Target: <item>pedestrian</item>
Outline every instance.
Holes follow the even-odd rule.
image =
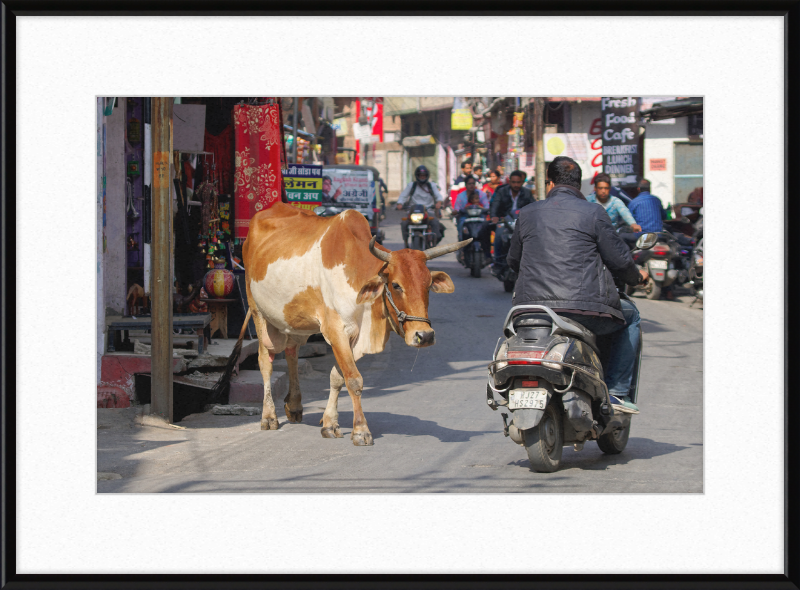
[[[472,172],[472,176],[476,179],[476,183],[480,186],[482,184],[486,182],[486,180],[483,174],[483,170],[482,165],[478,163],[473,166]]]
[[[611,220],[613,226],[617,229],[624,225],[628,225],[633,232],[642,232],[641,226],[637,224],[633,216],[621,199],[610,195],[611,181],[609,174],[601,173],[596,176],[594,184],[595,190],[585,198],[590,202],[594,202],[600,204],[605,210]]]
[[[612,401],[635,413],[639,410],[632,402],[629,395],[639,343],[640,317],[634,303],[620,299],[614,280],[614,276],[633,286],[648,278],[646,271],[639,270],[626,246],[615,231],[604,209],[588,202],[580,192],[582,173],[579,165],[571,158],[559,156],[548,165],[547,198],[533,203],[520,211],[507,259],[509,267],[518,274],[512,305],[545,305],[560,315],[581,324],[596,335],[609,337],[605,379]]]

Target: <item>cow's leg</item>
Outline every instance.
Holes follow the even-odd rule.
[[[271,342],[268,335],[267,323],[257,312],[252,315],[256,328],[259,340],[258,359],[264,385],[264,393],[261,424],[261,430],[277,430],[279,426],[272,397],[271,388],[271,377],[273,369],[272,363],[276,354],[270,350]]]
[[[302,422],[303,409],[301,401],[301,394],[299,382],[298,367],[298,355],[297,357],[298,346],[294,343],[290,343],[285,350],[285,355],[287,362],[289,377],[289,390],[287,395],[284,399],[285,403],[284,409],[289,422],[293,423]]]
[[[363,413],[361,405],[361,395],[363,387],[363,379],[358,371],[349,340],[342,327],[327,332],[323,330],[324,334],[332,346],[334,354],[352,401],[354,419],[351,439],[354,445],[360,446],[373,444],[372,436],[368,428],[366,419]]]
[[[330,393],[328,402],[323,417],[320,422],[322,426],[321,432],[323,437],[328,438],[339,438],[343,437],[338,422],[338,397],[342,388],[345,384],[345,381],[335,365],[331,370],[330,377]]]

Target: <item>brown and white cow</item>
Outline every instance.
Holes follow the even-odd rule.
[[[251,220],[248,236],[243,246],[247,297],[259,338],[259,363],[264,383],[264,396],[261,430],[278,429],[278,423],[270,388],[273,361],[276,354],[285,351],[290,379],[289,392],[285,399],[285,413],[290,422],[301,422],[303,413],[297,366],[297,347],[305,343],[310,335],[321,332],[333,349],[336,361],[330,375],[330,397],[321,422],[323,438],[340,438],[337,403],[341,387],[346,386],[352,400],[354,420],[351,438],[355,445],[372,445],[373,440],[361,407],[363,380],[355,364],[363,355],[382,352],[392,330],[401,336],[410,347],[423,347],[435,344],[434,333],[427,318],[429,290],[439,293],[453,293],[454,285],[447,273],[427,270],[426,261],[457,250],[471,241],[433,248],[425,252],[405,249],[391,252],[370,240],[369,224],[363,215],[351,209],[333,217],[323,218],[278,202],[269,209],[258,213]]]

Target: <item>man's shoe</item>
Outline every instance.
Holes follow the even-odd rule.
[[[408,242],[406,241],[404,241],[404,249],[408,249],[409,247]]]
[[[640,409],[632,402],[629,395],[622,396],[618,396],[611,394],[610,397],[615,411],[619,411],[625,413],[638,414]]]

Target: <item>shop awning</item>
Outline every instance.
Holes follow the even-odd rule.
[[[647,121],[655,121],[701,114],[703,113],[703,98],[691,98],[689,99],[677,100],[654,104],[652,108],[640,111],[640,115]]]
[[[404,147],[419,147],[424,145],[435,144],[435,141],[432,135],[426,135],[422,136],[411,136],[403,138],[401,142]]]

